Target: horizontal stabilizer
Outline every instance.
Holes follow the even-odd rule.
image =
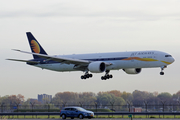
[[[15,59],[7,59],[5,60],[17,61],[21,62],[34,63],[38,63],[40,62],[34,61],[23,60]]]
[[[24,53],[28,54],[32,54],[40,57],[45,59],[52,60],[59,62],[63,62],[67,64],[89,64],[90,62],[91,61],[76,59],[62,57],[58,57],[52,56],[41,54],[28,52],[15,49],[12,49],[12,50]]]

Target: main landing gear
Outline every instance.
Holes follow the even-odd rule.
[[[109,75],[110,70],[106,70],[106,74],[100,78],[102,79],[100,80],[104,80],[109,79],[114,77],[111,75]]]
[[[163,73],[164,68],[168,67],[166,66],[162,66],[161,69],[160,75],[164,75],[164,71]]]
[[[81,79],[91,78],[93,75],[88,73],[88,71],[86,71],[85,75],[83,75],[82,74]]]

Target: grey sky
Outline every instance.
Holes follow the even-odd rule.
[[[1,96],[15,94],[23,94],[27,98],[31,97],[36,98],[38,93],[39,94],[45,93],[53,95],[58,92],[68,91],[81,92],[87,91],[92,92],[115,90],[126,91],[131,92],[137,89],[152,92],[154,91],[174,93],[180,90],[179,83],[179,66],[180,28],[180,1],[176,0],[120,0],[122,1],[116,0],[68,0],[52,0],[25,0],[0,0],[0,44],[1,42],[0,53],[1,57],[0,62],[0,84],[1,82],[0,93]],[[147,69],[143,69],[139,75],[128,75],[121,70],[119,71],[110,71],[114,75],[113,79],[106,81],[101,81],[100,78],[104,74],[94,74],[94,78],[85,81],[80,79],[82,72],[63,73],[50,71],[28,66],[24,63],[7,61],[4,59],[8,58],[31,59],[33,56],[11,51],[11,49],[15,48],[27,51],[30,51],[25,32],[31,31],[49,55],[61,54],[68,54],[110,52],[125,51],[148,50],[160,50],[172,54],[176,61],[165,70],[165,76],[159,76],[160,68]]]

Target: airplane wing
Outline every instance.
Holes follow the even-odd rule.
[[[24,53],[36,55],[47,60],[47,61],[51,60],[56,61],[62,63],[70,64],[87,65],[92,62],[94,61],[83,60],[70,58],[61,57],[51,56],[43,54],[33,53],[19,50],[15,49],[12,50],[17,51]],[[107,63],[105,62],[106,65],[108,66],[109,65],[113,65],[111,63]]]
[[[38,63],[40,62],[32,61],[25,60],[13,59],[7,59],[5,60],[17,61],[21,62],[34,63]]]

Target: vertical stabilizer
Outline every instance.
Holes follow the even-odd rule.
[[[39,43],[31,33],[32,32],[26,32],[30,47],[32,52],[34,53],[43,54],[47,55],[47,54],[44,49],[43,49]],[[35,59],[39,58],[39,56],[33,55],[34,59]]]

